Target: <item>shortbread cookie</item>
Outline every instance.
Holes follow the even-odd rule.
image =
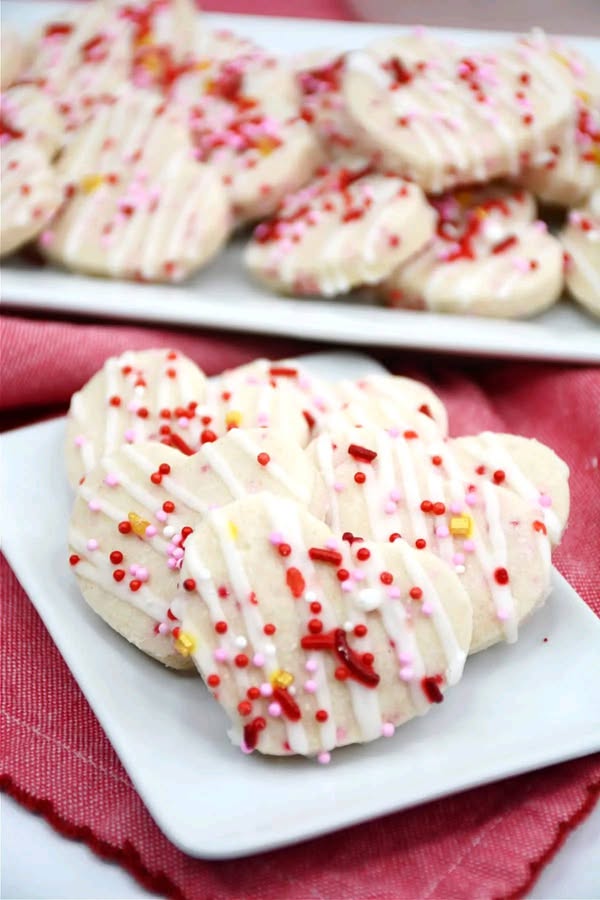
[[[302,116],[315,132],[328,156],[334,158],[344,157],[356,151],[354,127],[346,111],[341,89],[345,58],[343,54],[338,54],[331,51],[314,51],[295,60],[294,65],[302,93]]]
[[[549,234],[543,221],[529,223],[535,208],[529,195],[504,188],[494,188],[484,200],[478,192],[462,192],[458,195],[445,195],[433,200],[438,218],[435,237],[428,247],[395,270],[382,286],[381,292],[392,306],[445,312],[504,317],[523,317],[542,311],[553,304],[559,297],[563,286],[563,261],[560,243]],[[470,199],[457,203],[462,195]]]
[[[275,361],[264,359],[257,359],[248,364],[224,371],[217,380],[219,390],[228,392],[235,391],[241,386],[261,386],[268,385],[279,388],[283,385],[295,394],[301,405],[304,417],[310,429],[319,423],[322,418],[339,407],[340,403],[337,386],[315,376],[309,372],[300,360],[290,359]],[[296,438],[303,443],[303,437]],[[297,432],[296,425],[293,432]]]
[[[574,123],[569,126],[563,139],[548,149],[535,164],[527,168],[519,180],[521,184],[536,195],[542,201],[549,204],[567,207],[577,206],[584,203],[594,190],[600,190],[600,100],[596,108],[589,103],[578,99],[578,112]]]
[[[0,34],[0,89],[3,91],[13,84],[20,74],[25,65],[26,54],[22,39],[14,30],[3,22]]]
[[[333,747],[391,736],[397,726],[443,700],[444,690],[460,678],[471,633],[470,603],[453,570],[428,553],[414,550],[401,541],[394,544],[350,544],[337,537],[322,523],[291,501],[264,494],[211,511],[188,539],[181,575],[184,589],[173,603],[180,650],[192,657],[206,683],[231,719],[230,738],[246,753],[315,755],[325,764]]]
[[[168,606],[176,593],[187,540],[207,512],[239,498],[266,490],[301,503],[320,517],[324,516],[326,497],[321,480],[308,458],[296,444],[277,431],[235,429],[218,441],[205,443],[193,459],[159,443],[131,444],[105,456],[78,488],[70,528],[71,563],[86,601],[108,624],[143,651],[171,667],[180,668],[189,665],[173,646],[174,637],[162,622],[174,622]]]
[[[65,186],[65,201],[42,248],[51,260],[78,271],[98,275],[153,281],[179,281],[200,268],[214,256],[227,238],[230,223],[226,196],[217,172],[196,162],[184,127],[175,112],[150,93],[129,91],[113,104],[98,110],[93,121],[82,127],[61,156],[57,166],[57,174]]]
[[[1,177],[0,182],[0,256],[4,256],[36,237],[45,227],[60,205],[62,196],[58,180],[43,150],[26,137],[24,133],[12,127],[3,119],[2,127]]]
[[[587,208],[570,211],[567,224],[559,237],[566,252],[566,282],[568,291],[572,297],[594,315],[600,316],[600,189],[594,193]]]
[[[198,159],[215,167],[223,179],[237,222],[241,223],[271,214],[287,193],[297,189],[310,179],[323,157],[319,144],[306,122],[299,118],[300,94],[292,72],[279,60],[256,47],[233,58],[200,60],[194,68],[178,77],[170,92],[171,100],[188,110],[190,131]]]
[[[377,175],[363,169],[331,168],[304,189],[286,198],[274,218],[258,225],[245,253],[245,262],[252,275],[275,290],[303,295],[331,296],[346,292],[357,286],[381,281],[399,264],[421,248],[433,234],[433,215],[421,191],[417,186],[391,176]]]
[[[334,389],[338,399],[338,407],[322,417],[316,430],[320,433],[351,427],[373,426],[394,429],[418,428],[420,432],[436,438],[446,436],[448,429],[447,414],[444,405],[434,392],[421,382],[404,377],[383,374],[366,376],[356,381],[344,380],[335,383]]]
[[[15,133],[22,133],[51,159],[56,155],[63,142],[63,125],[51,99],[35,84],[18,84],[2,93],[0,103],[3,132],[6,128]]]
[[[225,383],[217,379],[208,384],[201,370],[181,353],[166,349],[155,349],[138,352],[128,351],[120,356],[108,359],[101,370],[72,398],[68,419],[66,441],[66,461],[70,483],[75,486],[105,455],[124,445],[151,440],[160,441],[187,455],[192,455],[205,443],[210,443],[234,428],[283,428],[289,439],[304,447],[310,439],[309,422],[305,413],[305,398],[280,379],[276,382],[256,383],[250,381]]]
[[[425,39],[422,58],[416,59],[419,43],[413,36],[402,36],[347,55],[342,90],[348,113],[358,131],[362,144],[369,153],[376,153],[382,167],[413,179],[427,191],[438,192],[461,183],[482,182],[498,176],[518,174],[524,156],[556,143],[570,119],[573,105],[572,94],[562,75],[561,66],[546,49],[517,41],[508,46],[481,52],[451,51],[442,43],[436,52],[434,38]]]
[[[491,478],[471,479],[472,462],[455,442],[421,440],[416,430],[390,431],[362,428],[319,437],[309,451],[330,490],[330,520],[335,531],[349,532],[357,538],[393,541],[402,537],[415,548],[429,549],[456,570],[473,603],[474,615],[471,653],[481,650],[502,639],[517,640],[518,624],[545,600],[550,588],[550,544],[540,506],[526,501]]]

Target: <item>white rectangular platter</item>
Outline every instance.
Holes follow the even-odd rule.
[[[388,309],[343,299],[331,301],[278,298],[250,281],[243,271],[241,256],[242,240],[236,240],[206,269],[184,285],[158,286],[109,281],[76,275],[49,268],[29,266],[10,260],[3,266],[1,294],[5,305],[22,310],[43,310],[77,315],[255,332],[338,343],[409,348],[454,353],[600,363],[600,323],[567,299],[562,301],[552,309],[530,321],[516,322]],[[320,47],[344,50],[359,47],[379,36],[403,29],[396,26],[251,16],[207,14],[207,26],[231,28],[279,54],[294,54]],[[26,34],[38,22],[48,20],[64,9],[65,3],[3,0],[2,18]],[[442,29],[438,32],[470,46],[488,42],[506,43],[512,36],[506,32]],[[573,36],[570,41],[600,65],[600,39]]]
[[[497,646],[469,660],[463,680],[445,696],[444,704],[398,730],[393,738],[337,751],[328,767],[301,759],[272,759],[244,755],[227,742],[225,716],[197,678],[166,670],[131,647],[91,612],[82,600],[67,561],[66,537],[72,496],[65,480],[61,483],[64,420],[59,419],[11,432],[3,438],[0,522],[4,553],[39,613],[155,821],[175,844],[189,854],[207,858],[232,858],[295,842],[489,781],[600,750],[600,706],[593,691],[581,689],[599,680],[600,622],[558,573],[554,574],[552,594],[544,608],[524,628],[517,644]],[[381,368],[366,356],[323,354],[304,358],[310,369],[326,378],[356,377]],[[172,789],[175,762],[179,787],[185,791],[185,804]]]

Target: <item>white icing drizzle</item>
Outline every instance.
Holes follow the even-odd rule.
[[[484,564],[483,568],[497,613],[507,617],[502,623],[507,642],[516,642],[518,634],[518,620],[516,604],[509,584],[499,586],[493,575],[493,569],[498,566],[507,567],[507,549],[506,538],[502,525],[498,494],[493,484],[484,481],[480,486],[480,493],[483,499],[494,563],[493,564],[484,549],[482,536],[475,533],[477,552]]]
[[[330,434],[324,433],[317,437],[315,441],[316,455],[316,460],[319,471],[328,490],[329,498],[328,519],[333,531],[337,533],[340,529],[340,517],[338,497],[335,489],[336,479],[334,465],[333,449]]]
[[[280,483],[290,494],[301,502],[307,504],[310,499],[310,490],[305,486],[299,487],[287,474],[284,468],[276,462],[271,458],[266,468],[266,472],[274,479]],[[248,433],[241,429],[234,429],[232,435],[233,441],[252,458],[256,461],[257,456],[261,451],[261,447],[257,444],[249,437]]]
[[[178,500],[195,512],[204,513],[208,508],[208,504],[203,501],[197,493],[188,490],[172,475],[163,475],[161,484],[173,499]],[[149,475],[156,471],[158,465],[150,461],[132,445],[126,445],[122,447],[122,452],[136,468]],[[155,509],[156,503],[151,492],[142,488],[136,483],[124,477],[123,484],[133,497],[151,509]]]
[[[247,492],[243,484],[235,475],[232,469],[229,465],[223,458],[218,449],[211,443],[205,443],[202,448],[202,454],[213,470],[223,482],[234,498],[240,498],[246,495]]]

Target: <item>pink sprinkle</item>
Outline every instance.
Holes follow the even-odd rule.
[[[219,662],[225,662],[228,658],[228,654],[225,648],[220,647],[216,648],[213,654],[215,660]]]
[[[283,535],[279,532],[272,532],[269,538],[271,544],[277,546],[284,542]]]
[[[533,228],[540,233],[546,233],[548,229],[547,228],[547,223],[542,220],[536,220],[533,224]]]
[[[129,571],[132,576],[136,576],[137,575],[138,567],[138,563],[134,563],[130,565]]]
[[[90,510],[95,512],[100,510],[101,506],[100,501],[96,499],[89,500],[88,507]]]
[[[114,487],[119,485],[119,480],[118,476],[114,473],[107,473],[104,479],[104,483],[110,487]]]
[[[448,537],[450,533],[448,527],[445,525],[440,525],[435,528],[435,533],[437,537],[444,538]]]
[[[527,273],[530,269],[529,261],[523,257],[515,257],[513,260],[513,267],[521,273]]]
[[[317,670],[318,666],[317,662],[313,660],[309,660],[305,663],[305,667],[306,671],[313,673]]]
[[[136,433],[134,429],[127,429],[124,434],[125,441],[129,443],[133,443],[136,441],[137,437]]]
[[[50,246],[53,242],[55,236],[53,231],[49,230],[44,230],[41,234],[39,239],[41,246],[46,248]]]
[[[346,593],[351,593],[354,589],[354,580],[348,579],[341,583],[341,590]]]
[[[256,653],[253,657],[252,661],[254,666],[259,667],[263,667],[265,663],[265,659],[264,655],[260,653]]]
[[[156,535],[157,533],[157,528],[153,525],[148,525],[145,531],[145,536],[150,538]]]
[[[162,635],[163,635],[167,634],[169,629],[167,624],[163,622],[158,625],[158,633]]]
[[[162,522],[166,522],[168,517],[168,515],[164,510],[160,509],[155,512],[155,517],[158,521]]]
[[[432,615],[433,611],[433,607],[429,601],[426,601],[421,604],[421,610],[423,614],[423,615],[428,616]]]
[[[463,549],[467,552],[474,552],[475,550],[475,542],[471,539],[466,539],[463,543]]]
[[[326,751],[321,751],[317,757],[318,762],[323,765],[329,764],[331,759],[331,754]]]
[[[268,707],[268,714],[274,717],[279,717],[282,711],[281,706],[278,702],[271,702]]]
[[[395,729],[394,725],[390,722],[386,722],[382,724],[382,728],[381,730],[382,736],[389,738],[393,736]]]
[[[95,539],[89,539],[87,542],[86,546],[89,551],[94,551],[98,549],[99,545],[98,541]]]
[[[261,685],[259,689],[262,697],[270,697],[273,693],[273,689],[270,683],[266,682]]]
[[[414,676],[414,672],[412,667],[408,665],[402,667],[399,671],[399,676],[402,681],[408,682],[412,680]]]
[[[269,422],[269,415],[263,412],[259,412],[257,416],[257,424],[260,426],[268,426]]]
[[[135,400],[130,400],[127,405],[127,410],[132,413],[136,413],[139,408],[139,403]]]
[[[337,493],[341,493],[345,488],[344,484],[340,482],[335,482],[333,488],[334,486],[334,489]]]
[[[337,550],[338,546],[338,541],[334,538],[332,537],[327,540],[325,546],[329,549],[333,550]]]
[[[496,614],[499,621],[506,621],[510,618],[510,614],[508,610],[501,608],[502,609],[498,609]]]
[[[400,491],[398,489],[394,489],[390,492],[389,497],[392,502],[397,503],[400,501],[401,497]]]
[[[304,683],[304,690],[308,693],[315,693],[317,688],[316,682],[314,680],[310,679]]]
[[[248,755],[252,753],[254,751],[246,745],[245,741],[242,740],[240,747],[243,753]]]
[[[177,562],[173,557],[169,557],[167,561],[167,565],[169,569],[173,569],[177,568]]]
[[[388,433],[392,438],[398,437],[400,433],[400,429],[394,426],[388,429]]]
[[[547,508],[552,506],[552,498],[548,495],[544,494],[540,494],[539,499],[539,504],[543,507]]]
[[[453,502],[450,506],[450,511],[454,514],[459,515],[462,511],[462,504],[457,502]]]
[[[465,502],[468,506],[473,507],[477,505],[477,498],[475,492],[471,491],[471,492],[467,493],[465,497]]]
[[[395,513],[397,508],[397,504],[392,501],[388,501],[385,505],[384,510],[387,515],[391,515]]]
[[[455,565],[459,565],[464,563],[465,559],[465,557],[463,553],[457,552],[458,553],[454,553],[452,557],[452,561]]]
[[[190,420],[186,417],[180,417],[178,420],[178,425],[181,429],[185,429],[189,427],[189,424]]]
[[[181,543],[182,539],[182,534],[178,533],[172,536],[172,543],[176,546],[177,546]]]
[[[176,547],[173,552],[173,557],[177,560],[182,559],[184,555],[184,551],[181,547]]]
[[[83,435],[79,435],[75,437],[74,441],[75,445],[79,447],[83,446],[86,442],[87,438]]]
[[[401,595],[400,589],[396,586],[389,587],[387,592],[390,599],[399,599]]]
[[[398,661],[404,665],[410,664],[412,661],[412,655],[408,653],[404,652],[401,652],[398,656]]]
[[[137,576],[138,580],[144,582],[148,581],[149,575],[148,570],[145,568],[140,566],[137,570]]]

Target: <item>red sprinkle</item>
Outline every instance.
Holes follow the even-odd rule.
[[[171,501],[165,501],[162,506],[163,511],[167,513],[173,513],[175,509],[175,504]]]
[[[348,448],[348,453],[354,458],[370,463],[377,457],[377,453],[374,451],[352,443]]]
[[[444,515],[446,508],[444,503],[440,502],[433,503],[433,513],[437,516]]]
[[[315,714],[315,718],[318,722],[323,723],[327,721],[329,717],[327,711],[323,709],[318,709]]]
[[[361,561],[365,561],[369,559],[371,555],[369,549],[365,547],[361,547],[357,552],[357,559]]]
[[[159,466],[158,470],[162,475],[166,475],[170,474],[171,468],[169,464],[165,463],[161,463]]]
[[[505,479],[505,472],[502,470],[496,470],[493,474],[493,481],[497,484],[501,484]]]
[[[442,681],[442,676],[435,676],[433,677],[424,677],[421,681],[422,688],[426,696],[430,703],[441,703],[444,698],[439,686]]]
[[[127,534],[132,531],[132,527],[130,521],[121,521],[118,525],[118,529],[121,534]]]
[[[289,544],[285,543],[280,543],[277,548],[280,556],[284,557],[288,557],[291,553],[291,548]]]
[[[121,404],[121,398],[117,395],[112,395],[109,400],[109,404],[114,407],[119,407]]]
[[[492,254],[496,254],[495,255],[503,253],[511,247],[517,244],[518,238],[514,235],[510,235],[505,238],[494,245],[491,250]]]
[[[126,574],[125,570],[121,569],[115,569],[113,572],[113,579],[118,582],[121,582],[124,578]]]
[[[408,440],[413,439],[417,439],[418,437],[418,433],[413,430],[408,430],[404,432],[404,438]]]
[[[276,626],[272,623],[268,623],[264,626],[263,630],[266,635],[270,636],[274,634],[276,630]]]
[[[184,589],[189,592],[194,591],[196,587],[196,583],[194,579],[192,578],[188,578],[184,580],[183,585]]]
[[[136,579],[134,579],[129,583],[129,587],[132,592],[137,592],[140,588],[142,584],[142,582]]]
[[[545,525],[542,521],[536,519],[533,523],[533,529],[537,532],[543,533],[544,535],[547,534],[547,529]]]
[[[239,702],[237,709],[240,716],[245,717],[251,714],[252,710],[252,703],[247,700]]]
[[[313,548],[308,551],[310,559],[331,564],[337,566],[341,565],[342,559],[342,555],[337,551],[325,548]]]
[[[217,687],[220,683],[220,677],[216,674],[212,674],[207,677],[207,682],[210,687]]]
[[[296,598],[301,597],[305,589],[305,580],[300,570],[295,567],[290,567],[286,573],[286,583],[292,594]]]
[[[367,626],[363,624],[359,624],[354,627],[354,632],[355,636],[360,638],[365,636],[368,631]]]
[[[201,433],[200,438],[201,444],[209,442],[213,442],[217,440],[217,435],[212,430],[208,429],[204,429]]]
[[[270,462],[270,458],[269,454],[265,452],[260,452],[257,457],[257,460],[260,465],[264,467],[265,466]]]
[[[150,475],[150,479],[153,484],[158,485],[162,482],[162,477],[160,473],[159,472],[155,472]]]
[[[420,507],[421,510],[426,513],[431,513],[433,510],[433,503],[429,500],[425,500],[421,502]]]
[[[308,621],[308,630],[314,635],[321,633],[323,628],[323,624],[321,620],[314,618]]]
[[[228,629],[228,626],[226,622],[222,620],[218,620],[215,624],[214,628],[217,633],[222,634],[226,633]]]
[[[509,581],[509,575],[507,570],[503,567],[498,567],[494,572],[494,578],[496,582],[500,585],[506,585]]]
[[[415,547],[418,549],[424,549],[426,546],[426,542],[424,539],[420,538],[415,541]]]
[[[380,580],[383,584],[388,585],[392,584],[393,580],[393,576],[390,572],[385,571],[380,573]]]
[[[390,534],[389,539],[388,539],[390,543],[392,543],[396,540],[401,538],[402,537],[400,533],[395,532],[395,533]]]
[[[423,594],[422,589],[416,586],[410,589],[409,596],[414,600],[420,600]]]
[[[354,480],[357,484],[361,484],[365,483],[366,479],[366,477],[365,473],[361,472],[357,472],[354,476]]]
[[[282,366],[272,366],[269,370],[269,374],[274,377],[296,377],[298,374],[298,370],[294,368]]]
[[[273,690],[273,697],[280,705],[284,716],[291,721],[298,721],[301,717],[301,712],[300,708],[292,696],[287,690],[276,686]]]
[[[236,655],[234,660],[235,664],[238,668],[244,668],[248,666],[249,660],[246,654],[241,653]]]
[[[69,558],[69,562],[71,566],[75,566],[80,561],[80,557],[76,554],[72,554]],[[111,555],[111,560],[112,558],[112,553]]]
[[[123,554],[120,550],[115,550],[111,552],[109,557],[112,564],[116,565],[120,564],[123,560]]]
[[[348,570],[341,568],[336,572],[337,579],[341,582],[347,581],[350,576]]]

